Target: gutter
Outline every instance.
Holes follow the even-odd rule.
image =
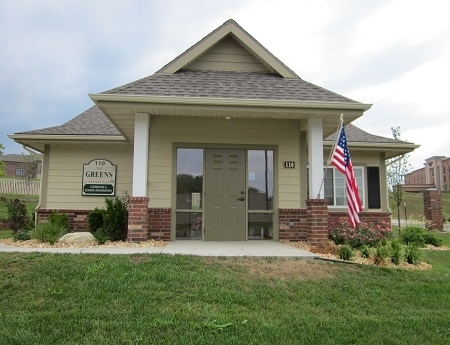
[[[187,97],[165,96],[155,96],[112,94],[89,94],[89,96],[99,107],[103,103],[133,103],[171,105],[217,106],[256,107],[272,108],[313,109],[325,109],[340,110],[344,109],[351,110],[360,110],[365,111],[371,108],[371,104],[356,103],[350,102],[319,102],[297,101],[276,100],[254,99],[221,98]]]

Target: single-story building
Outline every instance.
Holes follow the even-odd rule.
[[[196,239],[208,241],[242,241],[256,239],[326,241],[329,219],[347,216],[344,177],[332,167],[324,169],[333,146],[340,115],[344,115],[348,142],[363,208],[360,218],[367,222],[390,221],[385,160],[413,151],[419,145],[369,134],[351,125],[372,106],[352,100],[303,80],[272,54],[233,20],[229,20],[152,75],[106,91],[89,95],[96,104],[63,125],[13,134],[11,138],[17,142],[43,153],[42,188],[37,214],[38,220],[43,220],[52,212],[65,212],[70,216],[72,231],[87,229],[87,213],[96,207],[103,207],[105,197],[129,195],[129,214],[128,237],[129,241]]]
[[[42,155],[38,154],[5,154],[0,156],[0,161],[4,162],[4,168],[5,176],[11,178],[23,179],[27,178],[36,179],[40,179],[41,175],[42,159]]]

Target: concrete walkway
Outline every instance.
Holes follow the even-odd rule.
[[[72,247],[40,248],[21,247],[17,246],[7,245],[0,243],[0,252],[32,252],[86,254],[153,254],[158,253],[174,255],[179,254],[184,255],[207,256],[239,257],[270,257],[291,258],[314,259],[319,255],[278,242],[265,240],[255,241],[210,242],[191,240],[180,240],[170,242],[164,247],[110,247],[102,246],[79,248]]]

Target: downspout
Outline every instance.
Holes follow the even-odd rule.
[[[45,154],[42,157],[41,170],[41,174],[40,172],[41,178],[40,186],[39,201],[35,209],[34,216],[35,229],[36,229],[37,223],[37,210],[40,208],[41,204],[41,196],[43,191],[42,174],[43,165],[44,165]],[[29,148],[24,145],[22,145],[23,149],[25,150],[29,153],[35,156],[39,154],[38,153]],[[45,152],[45,148],[44,151]]]

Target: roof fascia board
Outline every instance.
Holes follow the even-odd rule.
[[[172,74],[178,71],[191,62],[196,58],[202,54],[208,49],[225,37],[229,32],[228,28],[226,26],[222,26],[217,29],[180,55],[158,72]]]
[[[56,135],[46,134],[13,134],[7,136],[14,140],[36,140],[55,141],[68,140],[75,141],[73,140],[82,141],[115,141],[120,142],[127,141],[126,137],[120,136],[93,135],[66,135],[60,134]]]
[[[246,99],[210,98],[194,97],[151,96],[110,94],[89,94],[90,98],[99,106],[105,106],[106,103],[115,103],[142,104],[181,105],[206,106],[231,106],[266,108],[282,108],[311,109],[358,110],[365,111],[371,108],[371,104],[347,102],[314,102],[298,101],[276,100]]]
[[[388,143],[366,142],[354,142],[348,141],[348,146],[357,149],[384,149],[404,151],[405,150],[411,150],[411,151],[420,147],[420,145],[411,143]],[[334,141],[324,141],[323,145],[328,147],[334,145]]]
[[[247,32],[235,22],[233,20],[229,20],[194,45],[186,51],[177,57],[171,62],[160,70],[159,72],[164,73],[173,74],[187,65],[205,52],[229,34],[232,34],[252,50],[252,53],[256,54],[259,58],[285,78],[298,78],[298,76],[266,49]]]
[[[285,78],[299,78],[299,76],[297,75],[270,52],[256,40],[244,30],[235,26],[231,27],[231,33],[233,34],[251,50],[255,54],[275,71]]]

